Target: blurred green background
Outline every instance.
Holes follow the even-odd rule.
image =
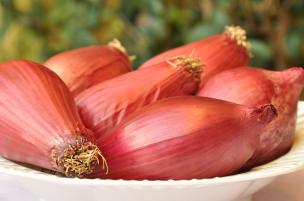
[[[203,0],[199,1],[187,0],[176,1],[172,0],[75,0],[0,0],[0,61],[11,59],[22,58],[43,62],[49,57],[61,51],[93,44],[103,44],[114,38],[118,38],[131,54],[135,54],[137,58],[134,65],[137,66],[150,57],[167,49],[221,32],[227,24],[240,25],[247,30],[249,39],[252,44],[252,51],[254,55],[251,65],[274,69],[282,69],[287,67],[304,65],[304,1],[282,0],[255,0],[251,1],[245,0]]]

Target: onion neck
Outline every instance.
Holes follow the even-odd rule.
[[[281,87],[289,87],[290,89],[290,91],[294,91],[298,90],[299,92],[303,89],[304,85],[304,68],[302,67],[292,67],[290,68],[279,72],[267,70],[263,70],[263,73],[273,82]]]
[[[301,86],[302,89],[304,85],[304,68],[302,67],[292,67],[282,72],[283,76],[283,80],[291,84],[297,84]]]

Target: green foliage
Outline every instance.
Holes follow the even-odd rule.
[[[258,66],[262,67],[264,64],[269,62],[272,57],[272,52],[270,48],[265,41],[257,39],[252,39],[250,40],[249,40],[251,44],[252,48],[251,49],[252,54],[254,55],[252,59],[252,65],[257,66]]]
[[[135,0],[129,1],[114,0],[0,0],[0,46],[1,50],[0,61],[17,58],[25,58],[40,62],[57,53],[69,49],[94,44],[104,44],[116,37],[121,40],[131,54],[137,55],[136,67],[149,58],[167,49],[222,32],[225,26],[231,24],[239,24],[247,30],[249,38],[252,44],[252,51],[255,55],[252,60],[252,65],[271,68],[282,68],[295,65],[304,65],[304,1],[289,0],[259,0],[255,1],[243,0],[218,1],[206,0],[197,1],[193,0]]]

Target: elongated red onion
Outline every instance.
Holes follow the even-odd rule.
[[[124,118],[146,105],[161,99],[173,96],[193,94],[197,91],[199,83],[199,77],[202,67],[200,60],[192,57],[176,57],[139,71],[134,71],[91,87],[76,97],[76,102],[82,119],[87,127],[93,131],[97,138],[103,135],[121,122]]]
[[[134,114],[127,119],[108,135],[99,139],[96,143],[101,146],[109,166],[109,174],[105,175],[103,171],[96,171],[89,177],[95,177],[117,179],[127,179],[140,180],[144,179],[155,180],[180,179],[208,178],[229,175],[239,170],[252,155],[258,142],[257,134],[276,116],[276,109],[271,105],[267,105],[251,108],[219,100],[192,96],[187,96],[183,97],[176,97],[165,99],[149,105]]]
[[[251,55],[249,51],[250,45],[246,40],[246,32],[241,27],[237,26],[228,26],[223,33],[208,38],[202,39],[180,47],[172,49],[154,57],[143,64],[140,68],[148,67],[160,62],[167,60],[169,58],[180,55],[193,55],[200,59],[204,65],[204,70],[201,75],[201,85],[205,83],[209,78],[218,73],[225,70],[235,68],[235,67],[247,65],[249,62],[250,55]]]
[[[278,117],[270,124],[266,128],[260,135],[260,143],[254,155],[246,165],[247,168],[266,163],[280,156],[288,151],[292,144],[296,118],[297,104],[300,93],[304,86],[304,69],[295,67],[279,72],[270,71],[248,67],[240,67],[242,68],[233,69],[220,73],[210,79],[198,93],[199,96],[211,97],[249,106],[256,106],[262,104],[272,103],[278,109]]]
[[[84,90],[96,84],[128,72],[131,71],[131,63],[129,58],[125,50],[121,45],[118,40],[115,40],[107,45],[100,46],[100,45],[84,47],[63,52],[56,55],[47,60],[44,64],[46,66],[58,74],[60,78],[64,81],[73,94],[74,95],[78,94]]]
[[[100,151],[94,143],[91,131],[85,128],[80,119],[73,99],[68,89],[56,74],[41,65],[29,61],[21,60],[17,60],[0,64],[0,155],[9,159],[16,161],[30,164],[63,173],[69,177],[81,177],[92,172],[100,160],[104,160],[101,156]]]

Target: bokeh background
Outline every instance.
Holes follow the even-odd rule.
[[[283,69],[289,66],[304,66],[304,0],[202,0],[198,1],[188,0],[102,0],[0,0],[0,61],[18,58],[23,58],[33,60],[37,62],[43,62],[49,57],[61,51],[93,44],[103,44],[117,37],[124,45],[130,53],[137,56],[134,65],[139,66],[142,62],[156,54],[173,47],[215,34],[222,32],[226,25],[240,25],[247,30],[249,39],[252,44],[252,51],[254,55],[251,65],[272,69]]]

